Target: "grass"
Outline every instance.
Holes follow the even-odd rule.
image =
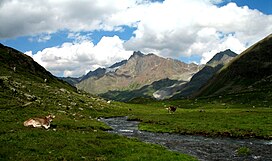
[[[237,154],[240,156],[246,156],[251,154],[251,152],[249,148],[247,147],[241,147],[237,149]]]
[[[68,124],[60,124],[60,126],[56,120],[57,129],[56,131],[52,130],[25,128],[10,130],[4,134],[0,135],[1,146],[0,147],[0,154],[1,160],[75,160],[193,160],[193,158],[176,153],[168,151],[160,146],[143,143],[134,139],[129,139],[116,135],[109,134],[99,129],[100,126],[81,125],[80,123],[76,124],[72,121]],[[98,124],[92,121],[91,120],[90,124]],[[97,128],[97,130],[91,130]]]
[[[10,55],[0,55],[0,115],[1,119],[0,124],[0,160],[101,160],[195,160],[195,158],[168,150],[162,146],[140,142],[136,139],[130,139],[105,132],[109,127],[96,120],[100,117],[127,116],[133,120],[141,120],[140,129],[155,132],[163,132],[217,136],[246,137],[256,137],[260,138],[271,139],[272,135],[272,116],[271,101],[263,102],[263,100],[253,99],[256,95],[241,95],[235,96],[231,95],[220,98],[209,98],[194,100],[162,101],[154,102],[147,100],[137,100],[137,104],[128,104],[116,102],[107,103],[107,101],[98,97],[90,95],[86,93],[77,91],[67,84],[38,70],[33,66],[29,72],[27,66],[20,68],[17,63],[24,65],[24,62],[16,62],[17,59],[11,58],[3,58]],[[50,130],[29,128],[23,126],[23,122],[29,118],[37,116],[44,116],[52,112],[56,116]],[[170,105],[174,105],[178,107],[177,111],[173,114],[168,114],[165,108]],[[7,59],[12,63],[17,65],[16,73],[12,70]],[[49,80],[44,82],[44,77]],[[241,149],[242,153],[246,150]]]
[[[0,115],[1,119],[0,124],[0,160],[25,160],[29,161],[34,160],[94,160],[98,161],[111,160],[180,160],[197,160],[190,156],[171,151],[161,146],[142,142],[136,139],[130,139],[118,135],[110,134],[104,131],[110,128],[106,125],[98,121],[96,118],[128,115],[128,108],[125,104],[121,104],[116,102],[107,103],[107,101],[98,97],[82,92],[78,92],[73,88],[68,85],[53,78],[48,79],[49,81],[45,83],[43,78],[18,69],[15,73],[0,62],[1,71],[0,78]],[[52,113],[56,116],[49,130],[24,127],[22,122],[32,117],[49,115],[47,114]]]
[[[207,102],[200,100],[187,100],[155,102],[148,102],[145,104],[127,104],[112,101],[109,105],[106,100],[88,94],[83,92],[79,93],[72,88],[66,88],[66,85],[62,85],[55,82],[44,83],[42,80],[38,81],[27,78],[13,76],[6,81],[1,84],[0,127],[0,140],[1,144],[0,149],[0,156],[1,160],[88,160],[195,160],[193,157],[169,151],[158,145],[143,143],[135,139],[128,139],[118,135],[109,134],[103,131],[110,128],[96,119],[100,117],[127,116],[131,119],[141,120],[140,129],[155,132],[166,132],[186,134],[193,134],[219,136],[271,138],[272,133],[271,118],[272,108],[253,108],[244,104],[228,103],[224,103],[219,100],[214,100]],[[27,128],[22,125],[23,121],[31,117],[48,115],[46,114],[51,113],[57,115],[50,130]],[[179,107],[175,114],[168,114],[165,108],[170,105],[174,105]],[[36,97],[36,100],[28,100],[23,93],[27,93]],[[14,87],[18,93],[12,93],[9,87]],[[23,105],[30,102],[32,103],[26,106]]]
[[[38,109],[35,103],[32,104],[24,108],[11,106],[1,106],[0,139],[1,144],[0,149],[0,156],[1,160],[86,160],[195,160],[193,157],[169,151],[158,145],[149,144],[141,142],[136,139],[130,139],[117,135],[110,134],[103,131],[109,129],[109,127],[102,123],[97,121],[96,117],[104,116],[111,117],[109,116],[125,115],[128,110],[124,107],[117,107],[118,103],[106,106],[103,100],[96,98],[82,99],[85,97],[75,93],[76,98],[73,98],[78,105],[69,110],[63,109],[63,106],[55,105],[51,102],[46,102],[53,107]],[[23,126],[23,121],[33,116],[41,115],[53,112],[56,116],[49,130],[29,128]],[[70,104],[59,97],[60,104]],[[92,108],[88,108],[85,104],[89,104],[92,103]],[[83,110],[79,110],[78,106],[84,109]],[[93,99],[97,101],[90,101]],[[66,113],[63,112],[59,110],[65,111]]]
[[[159,102],[142,105],[137,104],[131,106],[133,113],[130,117],[131,120],[141,120],[140,129],[143,130],[157,132],[165,132],[185,134],[190,134],[214,136],[221,136],[245,138],[253,137],[257,138],[270,139],[272,138],[272,108],[253,108],[246,105],[237,104],[227,105],[229,104],[215,103],[206,103],[187,100],[181,101],[174,101],[173,104],[179,107],[174,114],[169,114],[165,108],[171,104],[170,102]]]

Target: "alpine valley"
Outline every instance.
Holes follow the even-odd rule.
[[[269,85],[271,73],[271,34],[243,52],[239,56],[235,53],[228,49],[218,53],[204,65],[198,65],[193,63],[189,64],[173,59],[160,57],[154,54],[144,54],[139,51],[135,52],[129,59],[118,62],[107,68],[99,68],[94,71],[91,71],[85,75],[79,78],[61,78],[79,89],[87,92],[91,94],[98,95],[106,99],[127,102],[132,102],[138,99],[144,99],[157,100],[191,98],[202,96],[203,97],[239,93],[244,95],[253,93],[251,91],[257,92],[266,100],[269,96],[260,92],[266,89],[271,90]]]
[[[30,57],[12,48],[0,44],[0,136],[0,160],[124,160],[181,160],[185,161],[204,160],[271,160],[272,115],[272,35],[269,35],[246,50],[238,56],[229,49],[218,53],[205,65],[187,64],[176,60],[164,58],[151,54],[136,52],[127,60],[118,62],[107,68],[99,68],[79,78],[66,78],[58,79]],[[24,121],[37,116],[46,116],[51,113],[56,116],[49,129],[24,127]],[[144,143],[140,139],[130,138],[114,134],[113,128],[102,122],[106,117],[111,123],[116,118],[123,118],[126,122],[115,122],[123,128],[115,130],[131,136],[132,133],[143,138],[148,138],[146,134],[153,137]],[[176,139],[186,135],[195,144],[188,143],[183,139]],[[176,112],[168,113],[165,107],[175,107]],[[162,143],[158,145],[157,133],[162,136]],[[113,100],[130,101],[125,103]],[[217,144],[220,139],[224,144]],[[139,126],[131,128],[131,124]],[[68,83],[62,80],[68,80]],[[70,84],[75,85],[78,89]]]

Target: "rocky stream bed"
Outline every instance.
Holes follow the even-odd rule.
[[[265,140],[250,138],[252,139],[239,139],[222,137],[218,137],[214,138],[210,137],[187,135],[172,134],[166,133],[155,133],[143,131],[138,130],[139,121],[127,121],[127,117],[117,117],[113,118],[106,118],[108,119],[101,118],[100,120],[113,128],[107,132],[113,133],[120,134],[124,136],[137,138],[144,142],[159,144],[171,150],[182,153],[190,155],[195,157],[201,161],[244,161],[272,161],[272,140]]]

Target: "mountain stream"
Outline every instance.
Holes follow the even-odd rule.
[[[216,138],[200,136],[186,135],[163,133],[156,133],[141,131],[138,128],[139,121],[127,121],[127,117],[116,117],[112,118],[102,118],[99,120],[110,126],[113,129],[107,132],[111,133],[120,134],[127,137],[133,137],[145,142],[159,144],[171,150],[193,156],[202,161],[241,161],[247,160],[248,161],[272,161],[272,140],[250,139],[240,139],[221,137],[216,137]],[[238,153],[239,149],[247,152],[244,153]]]

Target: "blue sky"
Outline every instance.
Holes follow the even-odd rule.
[[[38,1],[12,0],[0,2],[0,43],[17,49],[31,56],[39,63],[56,76],[79,76],[99,67],[106,67],[118,61],[129,58],[133,51],[139,50],[145,53],[151,52],[164,57],[168,57],[176,59],[189,63],[193,62],[198,63],[205,63],[216,53],[229,48],[239,54],[245,49],[254,43],[271,33],[272,29],[272,1],[268,0],[161,0],[127,0],[123,1],[115,0],[104,1],[94,0],[85,1],[81,0],[77,1],[70,0],[58,1],[50,0],[42,2]],[[16,17],[13,13],[17,13]]]
[[[45,48],[57,46],[62,44],[66,42],[72,42],[75,40],[72,38],[68,38],[69,31],[65,30],[64,30],[51,34],[50,35],[51,37],[49,41],[41,40],[38,39],[45,35],[49,34],[36,35],[32,35],[22,36],[12,38],[8,38],[0,40],[0,44],[1,43],[14,48],[22,52],[30,51],[30,50],[34,53],[36,53],[41,50]],[[119,36],[122,40],[129,40],[133,34],[133,32],[137,28],[133,27],[123,26],[123,30],[121,31],[108,31],[98,30],[86,32],[80,32],[81,35],[86,35],[90,34],[88,37],[91,39],[94,44],[96,44],[100,41],[103,36],[106,36],[111,37],[115,35]]]
[[[251,9],[256,9],[260,11],[265,14],[272,14],[272,1],[270,0],[232,0],[228,2],[228,1],[222,3],[221,5],[225,5],[226,3],[233,2],[237,4],[239,6],[247,6]]]

